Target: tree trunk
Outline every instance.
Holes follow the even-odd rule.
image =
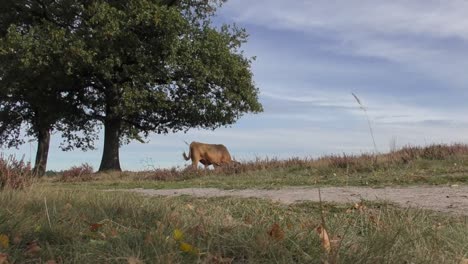
[[[50,144],[50,130],[47,128],[40,128],[38,132],[38,143],[36,156],[35,161],[35,166],[33,170],[33,174],[40,177],[45,175],[48,157],[49,148]]]
[[[104,124],[105,130],[104,145],[103,154],[99,170],[100,172],[105,171],[121,171],[120,163],[119,158],[119,151],[120,143],[119,145],[121,124],[120,120],[116,119],[106,119]]]

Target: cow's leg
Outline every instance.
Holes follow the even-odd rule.
[[[192,169],[197,169],[198,167],[198,160],[194,159],[192,161]]]

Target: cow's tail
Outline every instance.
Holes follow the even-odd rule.
[[[184,150],[183,154],[183,158],[187,161],[190,160],[191,154],[191,150],[189,147],[189,151],[188,156],[186,154]]]
[[[187,161],[190,159],[191,155],[190,148],[189,149],[189,153],[188,157],[184,151],[183,154],[183,158]],[[184,139],[183,141],[186,145],[190,147],[190,144],[186,141]]]
[[[190,158],[190,153],[189,151],[189,155],[188,157],[184,151],[183,153],[183,157],[187,162]]]

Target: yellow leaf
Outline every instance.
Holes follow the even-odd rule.
[[[195,254],[198,254],[198,249],[195,247],[185,242],[181,242],[180,245],[180,249],[184,252]]]
[[[8,248],[9,246],[9,237],[7,235],[1,234],[0,235],[0,246],[3,248]]]
[[[175,229],[173,233],[173,238],[177,241],[179,241],[183,239],[183,232],[179,229]]]
[[[321,240],[322,246],[327,253],[329,253],[331,250],[330,240],[328,234],[326,230],[323,226],[324,225],[321,225],[316,228],[316,232],[318,233]]]

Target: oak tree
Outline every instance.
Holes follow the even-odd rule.
[[[151,133],[163,134],[197,128],[213,129],[235,123],[244,113],[263,111],[258,99],[258,89],[253,82],[251,68],[251,58],[246,57],[240,47],[247,41],[247,32],[233,24],[217,26],[212,23],[212,16],[225,0],[115,0],[104,1],[94,0],[20,0],[14,9],[19,13],[26,11],[27,15],[0,18],[0,24],[18,17],[24,18],[24,23],[47,25],[61,30],[68,43],[62,47],[67,51],[55,65],[61,65],[62,71],[58,70],[54,78],[63,87],[70,87],[69,91],[60,94],[59,102],[72,103],[71,114],[64,115],[57,124],[73,124],[81,122],[68,122],[75,119],[88,121],[86,131],[90,135],[99,127],[98,122],[104,125],[104,146],[100,170],[120,170],[119,146],[132,140],[142,141]],[[60,126],[68,133],[79,127]],[[51,69],[39,68],[47,73]],[[93,140],[87,140],[91,146]],[[80,114],[72,113],[80,110]]]
[[[103,121],[105,133],[104,147],[100,170],[120,170],[119,153],[120,144],[136,139],[141,140],[151,132],[164,133],[183,131],[196,127],[211,129],[231,124],[247,112],[258,112],[263,109],[258,101],[258,90],[253,83],[250,65],[252,60],[246,57],[240,49],[242,44],[248,39],[244,29],[231,25],[214,26],[211,19],[217,9],[223,1],[207,0],[164,1],[144,0],[115,0],[113,1],[95,1],[84,8],[76,32],[85,44],[86,54],[93,54],[85,71],[91,73],[92,88],[98,101],[91,107],[90,118]]]

